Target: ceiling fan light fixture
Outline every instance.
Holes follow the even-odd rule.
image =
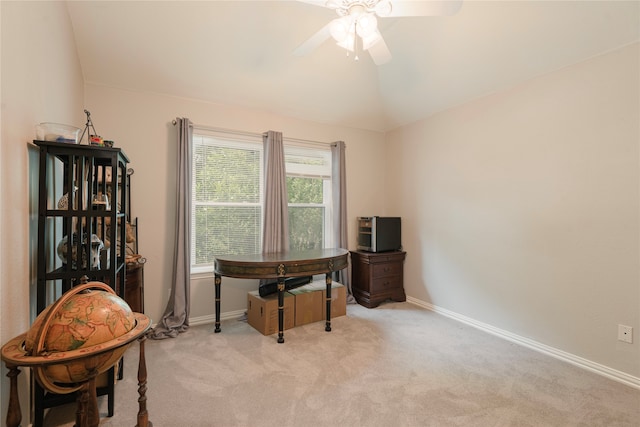
[[[331,36],[339,43],[343,42],[349,35],[352,31],[352,20],[348,15],[343,17],[334,19],[331,23],[329,29]]]
[[[363,39],[377,32],[377,19],[373,13],[366,13],[359,16],[356,22],[356,31],[359,36]]]
[[[347,38],[341,42],[336,43],[338,46],[350,52],[354,52],[355,50],[355,40],[354,36],[350,34]]]
[[[365,52],[367,50],[381,40],[382,40],[382,36],[380,32],[376,29],[375,32],[372,33],[366,37],[362,37],[362,48]]]

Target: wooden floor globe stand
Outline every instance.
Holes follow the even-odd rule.
[[[134,312],[135,326],[127,333],[104,343],[68,351],[29,355],[25,349],[26,333],[17,336],[4,345],[1,350],[1,357],[9,371],[7,375],[10,380],[10,388],[9,405],[6,420],[6,427],[19,427],[21,422],[21,410],[18,395],[17,377],[20,372],[19,366],[30,367],[36,379],[45,390],[58,394],[77,392],[77,405],[75,427],[97,427],[100,422],[96,391],[96,377],[107,371],[119,361],[124,353],[135,340],[139,340],[139,355],[138,378],[139,408],[136,427],[152,427],[146,407],[147,374],[144,347],[147,332],[151,324],[150,318],[143,314]],[[73,288],[52,305],[51,313],[63,304],[66,296],[91,288],[98,288],[112,292],[108,286],[96,286],[97,281]],[[62,381],[56,375],[82,372],[82,380]]]

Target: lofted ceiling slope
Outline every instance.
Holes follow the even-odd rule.
[[[75,35],[80,62],[86,82],[136,91],[158,93],[250,108],[317,122],[384,132],[482,96],[509,88],[530,79],[640,40],[640,1],[521,1],[517,0],[493,1],[466,0],[455,16],[386,18],[379,21],[379,27],[393,57],[387,64],[376,66],[367,53],[362,53],[358,62],[329,40],[306,56],[299,57],[291,54],[297,47],[336,15],[331,10],[297,1],[71,1],[67,4]]]

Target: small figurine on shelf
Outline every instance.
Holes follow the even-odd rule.
[[[90,135],[90,145],[95,146],[104,146],[103,138],[101,136],[97,135]]]
[[[81,250],[81,255],[79,258],[77,253],[78,247],[77,243],[78,237],[77,233],[73,233],[72,236],[71,242],[68,241],[68,236],[66,235],[60,240],[57,246],[57,254],[60,260],[65,264],[69,263],[69,258],[71,258],[72,269],[76,270],[80,264],[80,268],[85,269],[89,268],[86,255],[87,236],[84,232]],[[91,265],[91,269],[100,269],[100,251],[104,248],[104,244],[96,234],[92,234],[91,237],[90,249],[91,257],[90,261]],[[68,257],[70,252],[71,257]],[[80,262],[77,261],[80,257]]]

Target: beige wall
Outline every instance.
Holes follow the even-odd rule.
[[[37,187],[37,151],[29,150],[28,145],[35,137],[35,124],[47,121],[83,126],[83,81],[66,6],[61,2],[11,2],[1,1],[0,5],[1,23],[1,99],[0,186],[1,190],[0,205],[0,332],[0,342],[4,342],[26,331],[30,323],[30,294],[34,293],[35,279],[35,233],[37,206],[33,196]],[[20,375],[21,402],[23,411],[23,426],[28,424],[27,371]],[[8,403],[8,381],[4,364],[2,363],[0,396],[3,422]]]
[[[419,300],[640,378],[639,152],[640,130],[639,44],[633,45],[533,80],[505,92],[474,101],[388,134],[389,184],[387,191],[391,213],[403,216],[403,243],[408,253],[405,272],[407,294]],[[617,342],[617,324],[634,326],[634,344]]]
[[[171,267],[174,239],[175,161],[177,130],[170,122],[176,117],[189,117],[194,123],[214,127],[260,133],[270,129],[282,131],[285,137],[329,142],[343,139],[347,146],[348,213],[351,224],[355,224],[355,216],[367,214],[383,214],[386,205],[384,195],[384,175],[377,172],[385,169],[384,134],[337,127],[291,119],[266,113],[166,96],[145,94],[86,84],[85,89],[85,105],[91,112],[96,129],[104,138],[111,139],[128,154],[135,172],[132,176],[132,215],[139,218],[139,251],[148,260],[145,266],[145,311],[156,321],[162,317],[169,296]],[[211,318],[214,313],[213,273],[192,281],[190,318],[197,320]],[[222,294],[222,314],[246,310],[247,291],[257,289],[256,282],[223,279]],[[355,248],[355,232],[350,232],[350,248]]]

